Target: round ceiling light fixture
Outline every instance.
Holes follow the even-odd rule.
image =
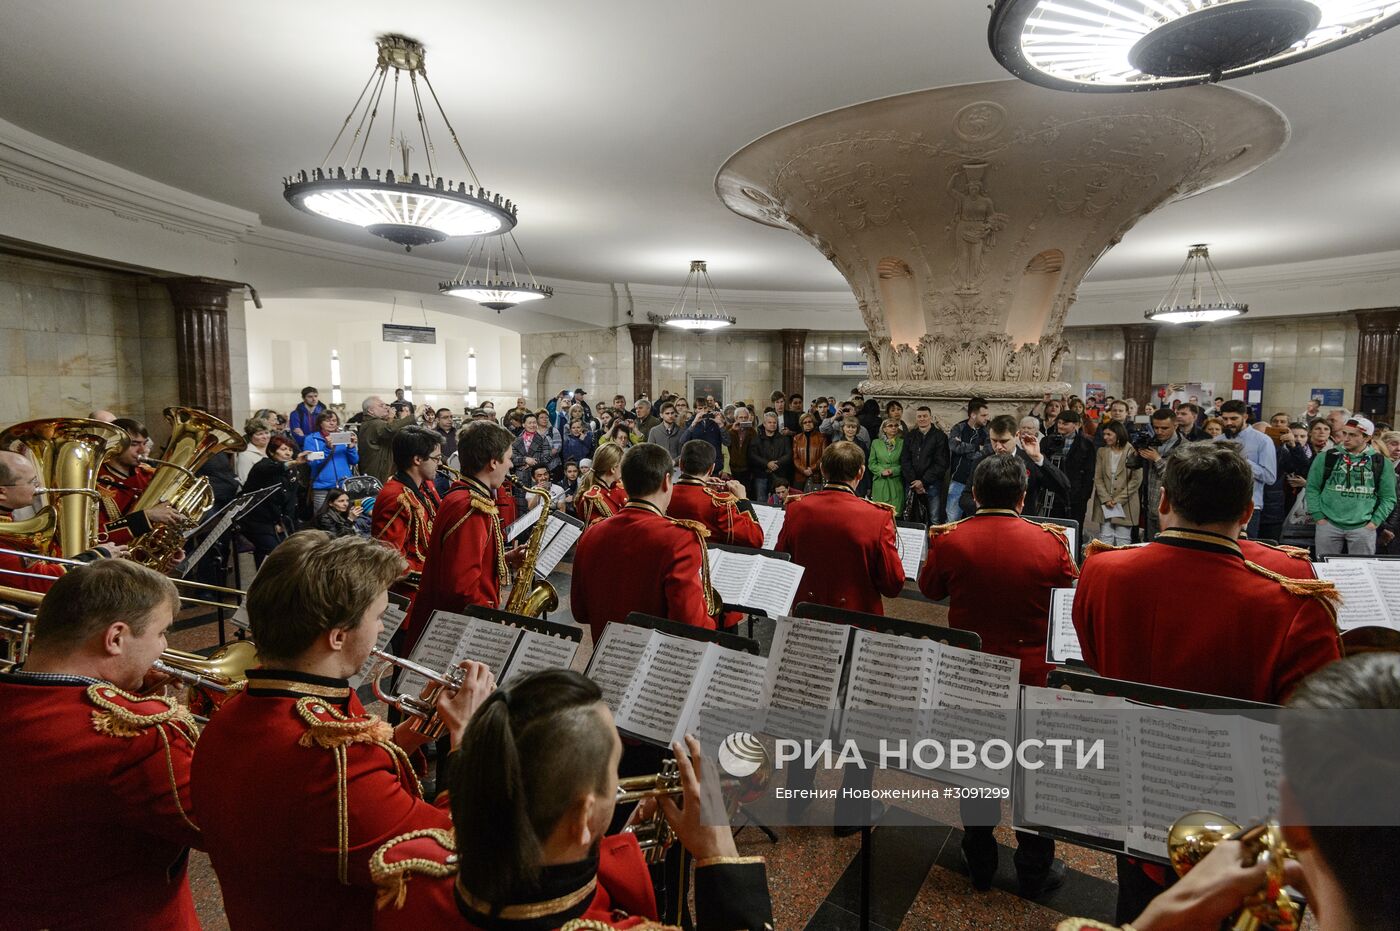
[[[360,227],[372,234],[404,246],[406,250],[460,236],[500,235],[511,230],[517,223],[517,208],[511,201],[482,187],[427,77],[423,44],[401,35],[379,36],[377,64],[319,167],[284,178],[284,196],[294,207],[314,215]],[[420,92],[420,79],[439,115],[470,182],[449,180],[440,171]],[[363,164],[391,71],[393,83],[389,101],[390,123],[387,137],[389,162],[402,167],[398,175],[392,167],[371,170]],[[398,135],[396,122],[400,77],[408,74],[409,95],[416,115],[416,128]],[[420,147],[425,170],[422,175],[412,170],[409,153]],[[344,142],[343,156],[337,166],[331,163]]]
[[[512,232],[505,236],[477,237],[469,249],[464,267],[453,280],[439,284],[440,293],[473,301],[500,312],[522,303],[552,298],[554,288],[538,283],[533,274]],[[505,246],[507,236],[520,260],[520,270],[516,269],[515,261]]]
[[[1207,244],[1194,244],[1189,248],[1187,257],[1162,300],[1144,315],[1148,321],[1196,326],[1242,315],[1248,312],[1249,305],[1234,300],[1211,260]]]
[[[669,313],[663,315],[652,313],[648,315],[650,322],[683,330],[698,331],[708,331],[733,326],[736,322],[736,318],[726,313],[709,277],[706,260],[692,260],[687,278],[681,292]],[[710,307],[708,311],[702,306],[702,297],[707,294]]]
[[[989,25],[989,44],[998,61],[1018,78],[1050,88],[1074,91],[1138,91],[1221,81],[1279,67],[1332,51],[1376,34],[1400,22],[1400,3],[1395,0],[997,0]]]

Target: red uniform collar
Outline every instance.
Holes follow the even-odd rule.
[[[983,508],[977,510],[973,517],[1006,517],[1021,518],[1021,514],[1012,509],[988,508]]]
[[[1158,532],[1153,542],[1176,547],[1226,554],[1243,558],[1243,554],[1236,540],[1224,535],[1208,531],[1179,529],[1174,528]]]
[[[663,511],[652,503],[642,500],[629,500],[623,509],[634,509],[652,513],[658,516],[664,517],[665,515]]]
[[[849,494],[854,496],[855,492],[850,486],[844,483],[830,483],[823,486],[822,491],[828,491]]]

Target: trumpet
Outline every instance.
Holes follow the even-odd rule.
[[[767,786],[773,771],[771,759],[762,743],[750,735],[731,735],[720,749],[721,754],[730,753],[738,760],[756,765],[750,774],[741,778],[725,776],[720,782],[726,805],[726,812],[731,818],[740,806],[757,798]],[[665,760],[659,773],[619,778],[616,804],[635,803],[650,799],[677,798],[683,796],[678,763],[674,758]],[[636,837],[646,862],[659,863],[677,837],[657,804],[650,816],[628,825],[624,830]]]
[[[1177,876],[1183,876],[1223,841],[1238,840],[1245,846],[1246,865],[1265,864],[1267,876],[1266,885],[1246,898],[1244,906],[1222,925],[1234,931],[1296,931],[1301,921],[1301,910],[1285,889],[1284,862],[1295,857],[1284,840],[1279,823],[1272,821],[1246,829],[1215,812],[1199,810],[1186,813],[1173,824],[1168,835],[1168,856]]]
[[[370,654],[381,661],[370,674],[370,683],[374,697],[402,713],[416,719],[413,729],[433,742],[444,735],[446,728],[436,710],[436,701],[443,689],[457,690],[464,680],[465,671],[459,667],[454,667],[445,673],[439,673],[411,660],[393,655],[376,647]],[[385,674],[396,667],[428,679],[430,686],[422,696],[412,696],[407,694],[387,695],[382,690],[381,681]]]
[[[37,615],[8,605],[0,604],[0,617],[17,622],[13,624],[0,624],[0,671],[8,671],[25,662],[32,642],[34,621]],[[6,597],[3,593],[6,589],[0,589],[0,597]]]

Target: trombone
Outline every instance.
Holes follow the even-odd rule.
[[[26,551],[0,547],[0,554],[12,555],[31,560],[58,564],[76,568],[91,564],[84,561],[55,556],[47,556]],[[169,580],[177,586],[202,589],[235,596],[241,599],[247,597],[244,590],[174,577]],[[180,595],[183,602],[221,608],[237,608],[239,604],[209,600],[191,596]],[[55,577],[9,569],[0,569],[0,573],[6,576],[35,578],[53,581]]]

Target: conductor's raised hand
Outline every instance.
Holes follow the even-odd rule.
[[[712,763],[705,758],[699,740],[687,734],[684,745],[676,741],[671,745],[678,765],[683,798],[680,808],[672,798],[658,798],[662,812],[685,849],[698,860],[738,856],[720,790],[720,778]]]

